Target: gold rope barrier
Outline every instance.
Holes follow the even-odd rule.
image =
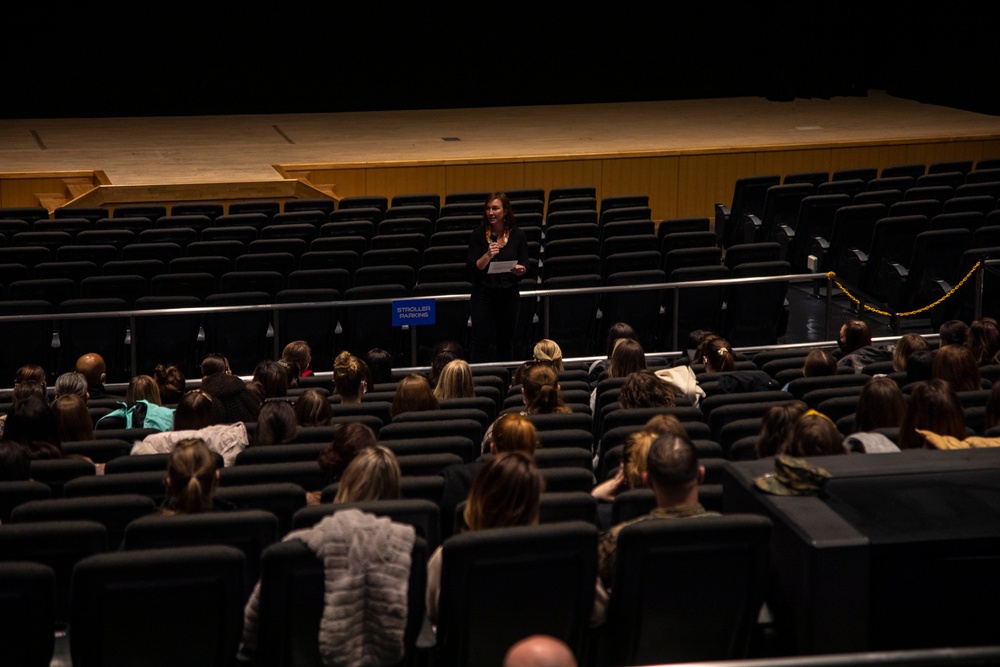
[[[981,265],[981,261],[977,261],[968,274],[954,287],[946,294],[927,306],[912,311],[895,314],[900,317],[910,317],[927,311],[935,307],[943,302],[950,297],[966,283],[976,272]],[[835,273],[831,271],[827,273],[827,277],[852,301],[856,304],[860,305],[860,300],[849,292],[837,278]],[[864,309],[871,312],[892,318],[893,314],[876,308],[865,303]]]

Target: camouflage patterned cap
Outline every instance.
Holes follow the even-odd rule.
[[[793,496],[814,496],[819,494],[825,481],[831,477],[830,473],[823,468],[813,465],[802,459],[779,454],[775,459],[774,472],[758,477],[755,481],[756,486],[765,492],[776,495]]]

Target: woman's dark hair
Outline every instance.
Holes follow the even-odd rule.
[[[933,357],[935,353],[929,350],[917,350],[913,352],[907,357],[906,374],[906,385],[920,381],[930,380],[932,376],[932,367]]]
[[[187,393],[178,401],[174,416],[173,430],[177,431],[190,430],[198,430],[213,424],[213,398],[208,394],[199,390],[194,390]]]
[[[633,373],[646,368],[645,354],[641,344],[635,339],[624,338],[616,341],[611,354],[607,369],[607,378],[623,378]]]
[[[527,414],[534,414],[568,413],[572,410],[563,402],[559,394],[559,389],[556,372],[549,366],[542,363],[529,368],[524,375],[522,387]]]
[[[56,398],[51,405],[58,424],[61,442],[85,441],[94,439],[94,432],[93,421],[85,401],[76,394],[65,394]]]
[[[22,366],[16,371],[14,379],[14,385],[25,383],[36,383],[40,384],[44,387],[47,381],[44,369],[40,365],[28,363]]]
[[[391,353],[381,348],[373,348],[364,354],[364,361],[372,383],[387,383],[392,381],[392,377],[393,359]]]
[[[985,317],[973,321],[969,328],[966,344],[972,353],[975,363],[980,366],[1000,363],[1000,328],[993,318]]]
[[[435,410],[440,410],[440,405],[428,382],[422,375],[410,374],[398,383],[390,409],[390,416],[394,417],[405,412]]]
[[[289,373],[287,367],[276,361],[266,360],[259,363],[254,370],[253,381],[261,390],[261,399],[286,397],[289,386]]]
[[[768,408],[762,419],[760,435],[755,446],[756,455],[758,459],[765,458],[777,455],[798,420],[808,409],[807,404],[801,401],[788,401]]]
[[[905,397],[896,382],[886,377],[878,377],[870,380],[866,383],[861,392],[857,410],[855,414],[855,431],[864,432],[887,427],[899,427],[906,413],[906,402]]]
[[[672,385],[659,378],[656,374],[649,370],[640,370],[627,376],[621,388],[618,398],[619,406],[624,409],[662,407],[673,407],[676,402],[676,393]]]
[[[837,361],[830,353],[825,350],[819,349],[814,349],[806,356],[803,367],[803,377],[811,377],[830,376],[837,374]]]
[[[62,458],[62,452],[58,424],[55,414],[45,400],[35,396],[30,396],[15,403],[5,422],[3,438],[17,442],[26,447],[32,459]]]
[[[268,400],[262,407],[257,420],[254,441],[254,446],[286,444],[292,441],[297,433],[297,423],[293,409],[289,401],[280,400]]]
[[[228,359],[224,355],[217,353],[212,353],[205,356],[202,361],[200,366],[200,370],[203,377],[220,373],[225,373],[230,371],[230,367]]]
[[[697,361],[704,361],[707,372],[730,372],[736,370],[734,355],[728,341],[718,335],[705,338],[696,351]]]
[[[168,365],[158,364],[154,370],[154,379],[159,387],[160,395],[163,404],[176,404],[185,393],[186,385],[186,379],[182,370],[177,365]]]
[[[948,345],[959,344],[965,344],[968,336],[969,326],[960,320],[949,320],[940,325],[938,332],[940,340],[940,347]]]
[[[487,212],[487,208],[492,201],[499,199],[502,205],[504,213],[504,229],[509,230],[516,227],[515,216],[508,197],[505,193],[499,192],[489,194],[484,203],[484,210],[481,223],[482,228],[488,232],[490,227]]]
[[[800,417],[792,428],[782,448],[782,453],[797,457],[835,455],[848,453],[843,444],[844,437],[829,418],[815,411],[808,411]]]
[[[316,389],[307,389],[294,402],[293,409],[298,425],[302,427],[323,426],[329,425],[333,412],[329,402],[322,392]]]
[[[31,458],[26,448],[18,442],[5,439],[0,442],[0,482],[17,481],[26,481],[30,479],[30,464]]]
[[[428,381],[432,388],[436,387],[439,378],[445,366],[454,360],[463,358],[463,349],[457,342],[451,341],[444,341],[437,344],[432,352],[432,356],[429,374],[428,375]]]
[[[470,530],[530,525],[538,522],[541,494],[545,486],[543,477],[535,466],[532,457],[525,452],[516,451],[499,454],[487,463],[479,472],[473,481],[464,513],[464,519]]]
[[[606,357],[610,360],[616,343],[621,338],[638,340],[638,334],[629,324],[622,322],[613,323],[609,328],[605,344]]]
[[[934,354],[932,362],[932,378],[946,380],[954,391],[974,391],[982,389],[980,370],[973,353],[968,347],[959,345],[950,345],[939,349]]]
[[[359,422],[349,422],[341,425],[334,434],[331,444],[322,451],[318,458],[318,466],[328,473],[331,482],[338,481],[349,463],[355,458],[360,451],[366,448],[376,446],[377,442],[376,436],[372,429]]]
[[[843,348],[845,355],[872,344],[871,334],[869,326],[864,321],[858,320],[852,320],[847,322],[842,326],[843,340]]]
[[[926,382],[920,382],[915,384],[911,393],[909,405],[900,429],[898,445],[902,449],[912,449],[926,447],[925,439],[915,429],[925,430],[941,435],[949,435],[963,440],[967,435],[964,413],[956,395],[947,382],[940,380],[931,380]]]

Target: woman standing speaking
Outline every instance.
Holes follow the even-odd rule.
[[[519,307],[518,281],[525,274],[528,261],[527,237],[516,225],[508,197],[503,193],[492,193],[487,199],[481,226],[472,232],[469,244],[467,262],[471,276],[472,362],[479,362],[497,360],[506,361],[512,359],[512,345]],[[491,349],[495,344],[495,353],[491,354]]]

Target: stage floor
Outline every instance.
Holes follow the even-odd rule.
[[[876,91],[867,96],[770,102],[762,98],[742,98],[584,105],[316,114],[78,119],[0,119],[0,173],[102,170],[113,185],[148,185],[279,180],[283,178],[272,165],[321,163],[377,164],[494,159],[568,158],[710,154],[752,149],[769,150],[834,146],[893,144],[936,139],[1000,138],[1000,118],[895,98]]]

